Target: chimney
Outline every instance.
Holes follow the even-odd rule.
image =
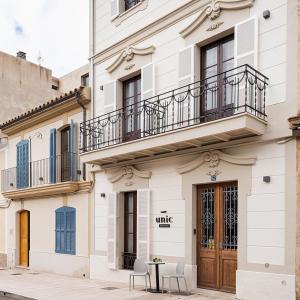
[[[22,59],[26,60],[26,53],[21,51],[17,52],[17,57],[21,58]]]

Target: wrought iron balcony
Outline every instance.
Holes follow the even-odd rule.
[[[80,127],[81,136],[80,147],[81,152],[86,152],[128,142],[134,140],[141,139],[169,132],[177,131],[184,128],[193,127],[197,125],[222,119],[227,119],[236,115],[249,114],[259,120],[265,120],[266,116],[265,109],[266,89],[268,85],[268,78],[248,65],[244,65],[197,82],[192,83],[185,86],[153,97],[97,117],[82,123]]]
[[[1,171],[1,189],[2,193],[17,190],[25,189],[66,182],[78,181],[80,172],[78,169],[78,154],[68,152],[62,155],[53,156],[48,158],[36,161],[20,164],[16,167],[7,169]]]

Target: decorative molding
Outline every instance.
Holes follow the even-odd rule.
[[[180,32],[183,38],[184,38],[191,34],[197,28],[208,18],[212,21],[213,21],[219,17],[223,9],[224,10],[236,10],[241,9],[248,8],[253,6],[255,0],[211,0],[211,2],[204,7],[201,11],[198,16],[193,22]],[[219,27],[221,24],[217,26]]]
[[[211,24],[207,29],[207,31],[211,31],[215,30],[221,26],[221,25],[225,23],[223,22],[218,22]]]
[[[135,55],[145,56],[146,55],[153,54],[155,50],[155,48],[153,45],[145,48],[136,48],[131,46],[122,51],[117,57],[115,61],[107,68],[105,69],[110,73],[114,71],[114,70],[120,66],[123,61],[129,62],[132,61]]]
[[[117,172],[117,173],[108,179],[111,183],[114,183],[120,180],[124,177],[124,178],[129,180],[133,178],[133,176],[136,176],[140,178],[147,179],[151,178],[152,174],[150,171],[140,171],[135,168],[136,167],[130,166],[126,166],[122,168]]]
[[[182,166],[177,168],[177,173],[182,174],[188,173],[194,170],[202,165],[202,164],[207,163],[209,168],[211,169],[216,168],[219,164],[221,160],[224,161],[228,162],[232,164],[241,165],[254,165],[256,161],[256,157],[245,157],[233,156],[225,153],[218,150],[213,150],[215,151],[206,152],[202,153],[199,157],[190,162],[185,164]]]
[[[6,208],[10,208],[9,207],[11,203],[11,200],[9,199],[3,199],[1,200],[0,201],[0,209]]]
[[[149,0],[141,0],[141,1],[131,8],[127,10],[122,12],[118,15],[114,17],[111,21],[115,26],[119,26],[122,22],[136,13],[140,11],[142,11],[146,9],[148,5]]]

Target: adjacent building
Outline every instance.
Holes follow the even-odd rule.
[[[91,207],[91,237],[90,278],[127,282],[135,257],[147,260],[159,257],[167,264],[160,269],[162,273],[174,270],[178,261],[185,261],[190,288],[198,287],[236,292],[238,299],[295,299],[296,199],[296,143],[289,128],[288,118],[297,114],[297,0],[229,0],[225,1],[163,0],[91,0],[91,41],[90,78],[92,90],[91,119],[81,123],[81,160],[95,179]]]
[[[79,225],[81,229],[76,232],[76,222],[86,222],[87,215],[87,197],[91,182],[84,183],[86,176],[78,157],[79,123],[86,118],[90,100],[90,92],[88,86],[88,74],[89,66],[87,65],[66,75],[59,79],[52,76],[52,71],[43,67],[27,61],[25,53],[19,52],[16,57],[0,52],[1,74],[0,84],[1,88],[0,102],[2,107],[0,118],[1,122],[0,158],[1,176],[0,222],[0,267],[10,267],[21,266],[39,270],[58,272],[78,276],[89,275],[88,240],[86,240],[86,246],[77,245],[75,241],[88,239],[88,234],[87,227]],[[72,214],[72,232],[68,233],[55,233],[55,209],[59,216]],[[71,255],[67,257],[64,261],[73,267],[65,269],[61,262],[63,255],[59,256],[52,255],[58,253],[63,254],[69,251]],[[77,194],[82,196],[83,202],[75,200],[80,196],[68,198],[70,194]],[[58,245],[54,239],[60,234],[62,245]],[[68,234],[69,249],[64,249],[67,245],[64,241]],[[50,213],[48,219],[42,215]],[[56,207],[52,212],[50,207]],[[38,199],[45,202],[41,204]],[[48,235],[49,230],[53,234]],[[78,231],[80,235],[76,238]]]

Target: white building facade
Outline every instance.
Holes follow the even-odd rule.
[[[94,188],[91,207],[91,241],[90,272],[91,278],[119,281],[127,281],[134,259],[138,257],[148,260],[159,257],[167,264],[161,268],[161,274],[173,270],[178,261],[184,261],[191,289],[197,287],[236,292],[238,299],[295,299],[295,260],[296,148],[286,119],[297,113],[297,0],[226,0],[222,1],[166,0],[91,0],[91,45],[90,74],[92,90],[92,118],[81,124],[81,158],[94,178]]]

